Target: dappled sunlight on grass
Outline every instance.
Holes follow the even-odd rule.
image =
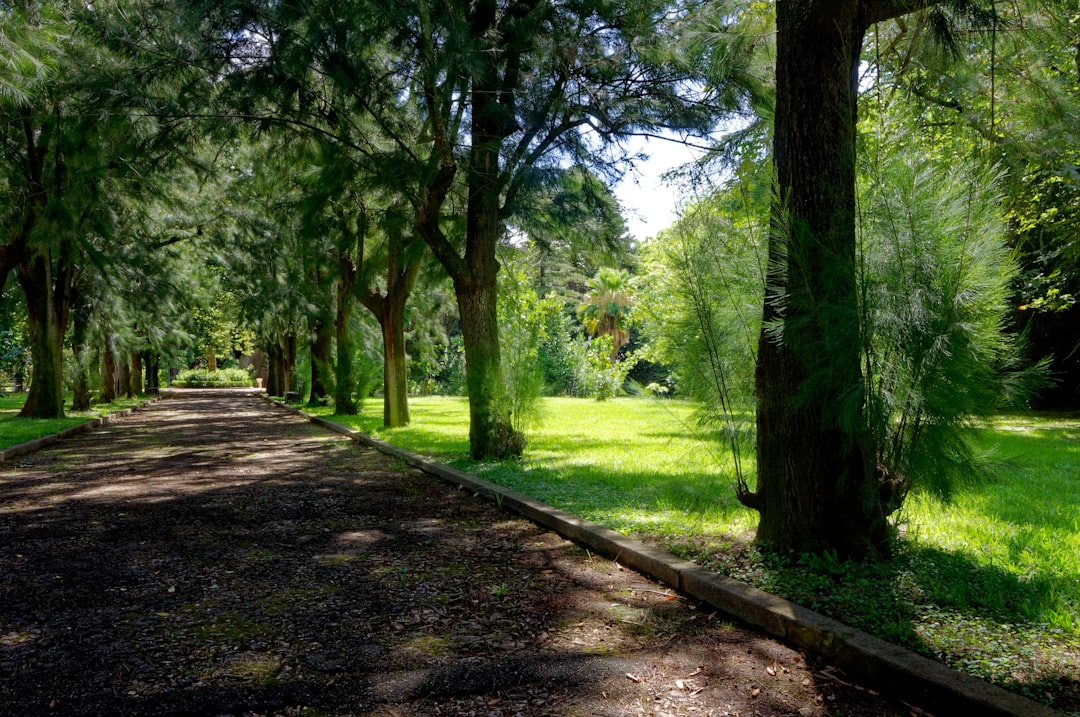
[[[376,401],[367,402],[362,416],[331,416],[332,408],[317,408],[313,412],[400,446],[430,456],[622,532],[672,535],[744,532],[754,523],[754,515],[735,501],[734,476],[729,449],[715,435],[696,425],[694,405],[679,401],[630,398],[600,400],[550,397],[541,402],[539,418],[527,433],[528,443],[522,460],[476,463],[468,458],[468,400],[457,397],[414,397],[409,402],[414,421],[407,427],[383,430]],[[744,456],[744,465],[753,468],[752,456]]]
[[[0,450],[56,433],[108,414],[138,405],[146,401],[145,397],[133,399],[119,399],[113,403],[102,405],[96,403],[90,411],[78,412],[70,410],[70,396],[68,396],[68,407],[65,418],[53,419],[33,419],[19,418],[18,413],[25,403],[28,393],[0,395]]]

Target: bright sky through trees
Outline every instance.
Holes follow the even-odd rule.
[[[613,191],[623,207],[629,233],[640,240],[655,236],[676,221],[680,205],[687,199],[687,190],[678,186],[677,182],[666,182],[661,178],[664,173],[694,160],[698,153],[684,144],[653,139],[640,138],[630,145],[633,152],[641,151],[649,155],[647,160],[636,163],[634,171],[629,171],[615,187]]]

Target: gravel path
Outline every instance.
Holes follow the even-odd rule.
[[[364,449],[252,396],[197,391],[167,398],[97,431],[0,466],[0,715],[800,715],[910,715],[913,710],[850,684],[843,674],[671,594],[670,590],[378,453]]]

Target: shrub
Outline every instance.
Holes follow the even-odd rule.
[[[173,382],[174,386],[186,388],[208,388],[245,387],[252,387],[252,379],[247,370],[236,368],[227,368],[215,370],[201,369],[182,370]]]

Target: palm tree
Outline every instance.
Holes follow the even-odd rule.
[[[612,343],[610,361],[613,366],[617,361],[619,350],[629,341],[629,329],[633,308],[633,300],[629,290],[630,275],[626,270],[602,267],[589,282],[590,289],[578,310],[578,316],[591,336],[605,335],[611,337]]]

